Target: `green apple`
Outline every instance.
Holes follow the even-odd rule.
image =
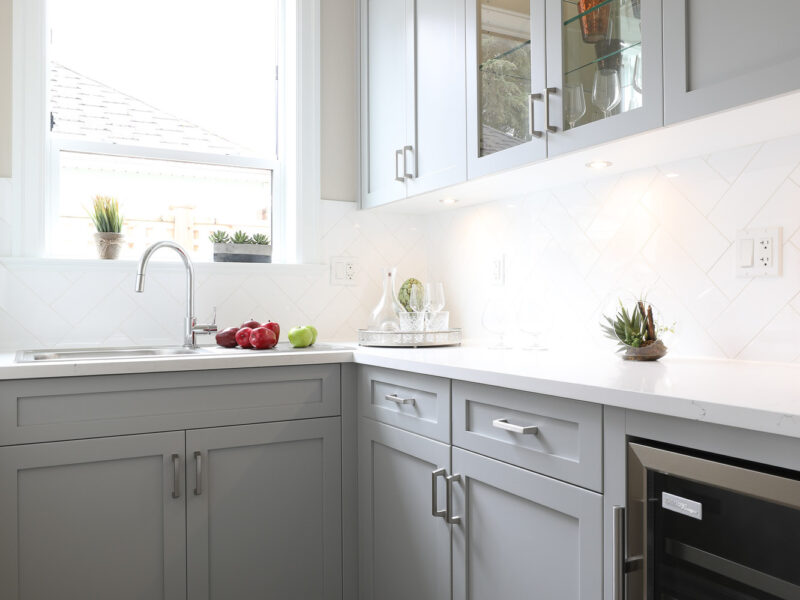
[[[311,330],[312,334],[312,338],[311,345],[313,345],[316,343],[318,335],[318,331],[314,326],[308,325],[306,327]]]
[[[295,327],[290,330],[288,334],[288,338],[293,347],[298,348],[303,348],[307,347],[313,343],[314,334],[310,328],[305,326],[303,327]]]

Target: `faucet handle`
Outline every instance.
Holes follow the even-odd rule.
[[[219,330],[216,324],[217,309],[215,305],[212,309],[212,315],[209,324],[199,324],[195,322],[192,323],[192,332],[196,334],[210,334],[215,333]]]

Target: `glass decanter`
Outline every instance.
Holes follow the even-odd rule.
[[[378,303],[371,313],[369,325],[369,329],[373,331],[395,332],[400,330],[398,314],[404,310],[397,298],[395,290],[396,268],[383,268],[382,272],[383,286],[382,296]]]

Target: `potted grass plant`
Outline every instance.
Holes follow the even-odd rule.
[[[251,236],[243,231],[237,231],[231,236],[227,232],[220,230],[212,233],[209,238],[213,245],[213,256],[214,262],[236,262],[271,263],[272,248],[270,239],[266,234],[258,233]]]
[[[121,232],[123,223],[123,218],[120,212],[118,201],[113,197],[98,195],[93,198],[91,209],[87,211],[96,229],[94,237],[99,259],[110,260],[117,259],[124,243],[124,236]]]

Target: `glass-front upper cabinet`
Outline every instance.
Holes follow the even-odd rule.
[[[541,126],[544,115],[542,102],[535,102],[546,82],[545,39],[545,0],[467,0],[467,62],[468,172],[470,178],[546,158],[546,138]]]
[[[547,124],[554,129],[548,138],[548,155],[552,156],[619,138],[659,126],[663,123],[661,16],[661,0],[547,0]]]

